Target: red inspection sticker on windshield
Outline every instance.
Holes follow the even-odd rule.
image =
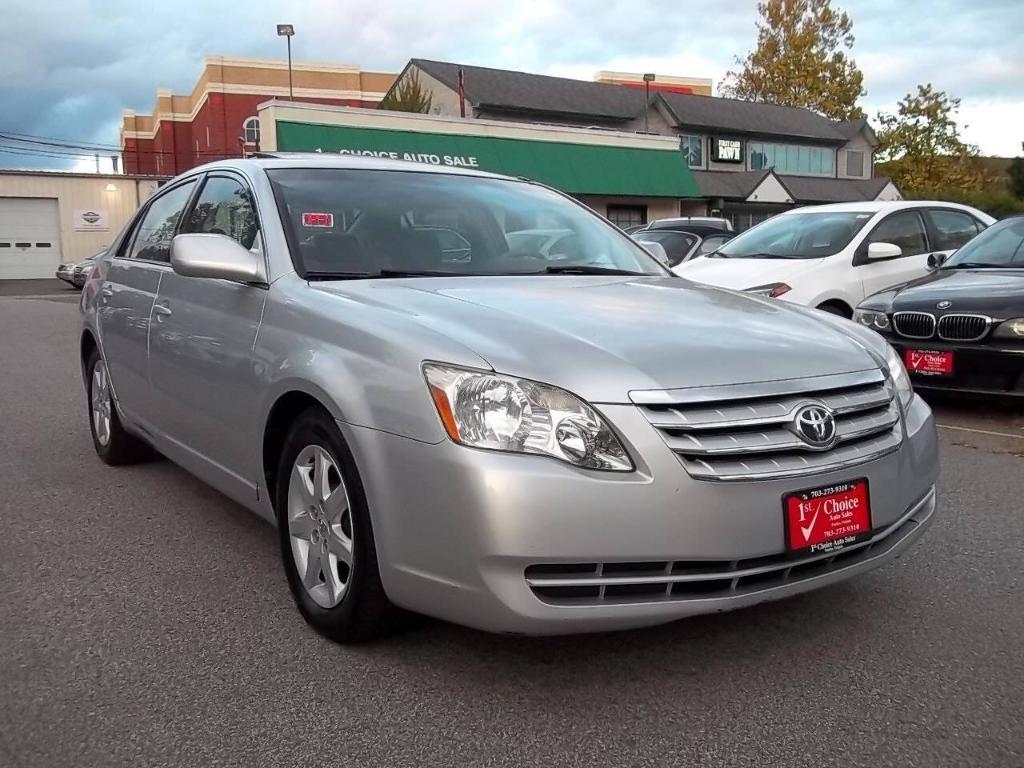
[[[326,213],[306,212],[302,214],[302,225],[305,227],[311,227],[332,228],[334,225],[334,217],[332,213]]]

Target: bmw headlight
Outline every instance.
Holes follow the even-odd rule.
[[[593,408],[569,392],[546,384],[485,371],[427,363],[423,368],[431,396],[448,435],[455,442],[477,448],[545,455],[585,468],[615,471],[632,471],[633,464],[619,440]]]
[[[858,308],[854,311],[853,320],[862,325],[877,331],[887,331],[890,327],[890,322],[886,313],[882,311]]]
[[[911,382],[904,365],[899,355],[893,347],[886,345],[886,365],[888,369],[890,378],[896,390],[901,406],[905,411],[913,399],[914,394]]]
[[[1024,340],[1024,318],[1016,318],[1014,319],[1006,320],[997,327],[993,335],[994,337],[999,338],[1015,339]]]

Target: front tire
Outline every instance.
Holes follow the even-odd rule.
[[[86,367],[87,396],[88,400],[90,429],[96,453],[106,464],[115,466],[134,463],[147,458],[150,454],[148,447],[143,442],[126,431],[123,427],[118,414],[106,364],[97,349],[93,349],[87,360]]]
[[[300,415],[287,433],[279,459],[275,496],[275,505],[282,558],[292,596],[303,618],[320,633],[340,643],[365,642],[388,631],[397,612],[388,600],[381,583],[373,533],[363,487],[352,455],[332,418],[320,409],[312,408]]]

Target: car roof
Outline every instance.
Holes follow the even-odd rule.
[[[796,215],[823,212],[885,213],[894,211],[938,206],[948,208],[954,208],[974,213],[978,211],[970,206],[944,201],[915,200],[911,201],[902,200],[898,201],[871,201],[836,203],[813,206],[806,206],[785,211],[782,215]]]
[[[226,168],[249,170],[258,168],[263,170],[286,169],[338,169],[399,171],[480,177],[510,180],[518,180],[513,178],[476,169],[448,166],[436,166],[431,164],[385,158],[310,152],[308,153],[260,153],[244,159],[235,159],[212,162],[192,169],[191,173]]]

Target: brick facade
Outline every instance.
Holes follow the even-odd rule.
[[[125,112],[121,132],[124,171],[130,174],[174,175],[206,162],[241,156],[244,151],[255,151],[259,146],[254,143],[242,144],[245,120],[256,116],[258,105],[271,99],[288,97],[287,69],[283,62],[265,62],[211,57],[207,59],[204,71],[190,96],[174,95],[167,91],[158,91],[156,108],[152,116]],[[356,68],[323,65],[295,64],[293,68],[294,100],[319,104],[375,108],[394,80],[391,74],[362,72]]]

